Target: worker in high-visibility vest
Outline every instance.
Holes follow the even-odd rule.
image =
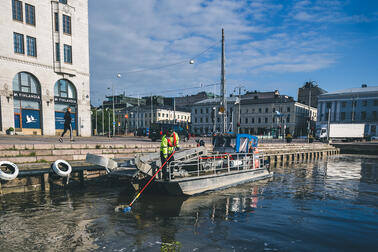
[[[178,134],[171,129],[168,129],[165,135],[162,136],[160,151],[161,162],[162,166],[175,150],[179,150],[180,149],[179,144],[179,139]],[[174,157],[172,156],[164,166],[162,169],[163,175],[163,179],[165,180],[169,180],[169,173],[167,168],[170,162],[174,161]],[[171,176],[173,179],[173,169],[171,166]]]

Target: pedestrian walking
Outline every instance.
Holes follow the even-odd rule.
[[[59,140],[62,144],[63,140],[63,137],[67,131],[68,129],[70,132],[70,141],[75,141],[73,140],[72,127],[71,123],[72,121],[71,113],[71,109],[72,108],[68,107],[66,112],[64,116],[64,130]]]

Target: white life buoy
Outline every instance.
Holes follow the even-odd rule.
[[[72,167],[71,166],[67,161],[63,160],[57,160],[52,164],[52,168],[55,173],[62,177],[68,177],[72,171]],[[66,167],[67,170],[65,171],[61,170],[59,166],[63,166]]]
[[[0,161],[0,179],[7,180],[11,180],[15,179],[18,175],[19,174],[19,170],[16,164],[13,163],[8,161]],[[1,166],[7,166],[7,167],[12,169],[14,171],[11,173],[6,173],[1,170]]]

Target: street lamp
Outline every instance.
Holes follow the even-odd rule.
[[[113,114],[112,112],[113,116],[113,132],[112,134],[114,138],[115,134],[115,111],[114,96],[114,86],[112,83],[112,108],[113,112],[112,110]],[[107,89],[110,90],[109,86]],[[109,131],[110,133],[110,129],[109,127]]]

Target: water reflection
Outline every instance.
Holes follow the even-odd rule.
[[[241,185],[192,197],[171,197],[144,193],[133,206],[130,214],[114,212],[114,207],[120,204],[128,204],[133,197],[133,193],[120,187],[89,189],[48,193],[31,193],[0,196],[0,251],[40,250],[119,251],[154,251],[158,250],[205,251],[249,251],[276,250],[317,251],[358,249],[365,251],[375,247],[375,238],[378,233],[377,209],[378,195],[377,181],[378,177],[378,159],[345,156],[338,158],[331,158],[324,162],[310,163],[275,169],[276,174],[273,179]]]

